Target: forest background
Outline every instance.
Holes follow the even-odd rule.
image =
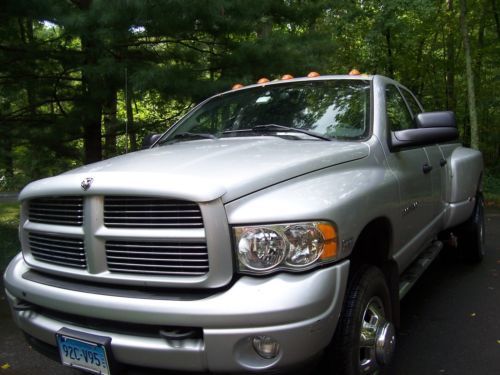
[[[500,20],[496,0],[397,0],[385,1],[361,0],[5,0],[0,1],[0,191],[17,191],[32,180],[57,174],[74,167],[138,149],[145,134],[164,131],[198,102],[217,92],[227,90],[236,82],[249,84],[264,76],[274,80],[286,72],[297,77],[316,70],[324,74],[344,74],[354,67],[367,74],[381,74],[394,78],[412,90],[422,101],[427,111],[448,109],[455,111],[462,142],[483,151],[487,170],[485,184],[489,200],[500,202],[500,68]]]

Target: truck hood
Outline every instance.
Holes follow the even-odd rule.
[[[290,140],[277,137],[264,136],[260,137],[243,137],[186,141],[131,153],[78,168],[61,175],[37,181],[28,185],[21,193],[20,200],[41,195],[66,195],[70,194],[87,195],[103,194],[126,195],[149,195],[174,197],[201,202],[205,202],[220,198],[227,202],[261,189],[310,172],[365,157],[369,154],[369,147],[363,142],[353,142],[302,140]],[[92,179],[92,184],[85,192],[81,186],[82,181],[88,178]]]

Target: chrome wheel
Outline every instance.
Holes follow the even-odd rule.
[[[381,373],[387,370],[390,361],[395,348],[395,329],[392,323],[392,313],[391,298],[385,277],[379,268],[367,265],[359,267],[353,277],[348,288],[344,302],[343,311],[326,357],[327,373],[350,375],[361,375]]]
[[[359,365],[361,374],[368,374],[376,372],[382,366],[389,363],[393,354],[395,346],[395,330],[393,324],[387,321],[382,300],[378,297],[374,295],[369,301],[363,313],[361,323],[359,353]]]

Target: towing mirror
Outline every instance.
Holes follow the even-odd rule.
[[[415,120],[417,128],[425,128],[448,127],[456,127],[455,114],[451,111],[441,111],[437,112],[427,112],[418,114]]]
[[[161,136],[161,134],[147,134],[143,139],[141,149],[146,149],[151,147]]]
[[[444,111],[440,112],[430,112],[418,114],[415,120],[417,128],[415,128],[391,132],[391,149],[396,150],[405,147],[411,147],[422,146],[452,141],[458,139],[459,134],[456,125],[454,112],[449,111]]]

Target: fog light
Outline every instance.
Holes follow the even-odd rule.
[[[279,345],[277,341],[271,337],[267,336],[257,336],[253,338],[252,344],[255,350],[260,356],[266,359],[271,359],[277,356],[279,352]]]

